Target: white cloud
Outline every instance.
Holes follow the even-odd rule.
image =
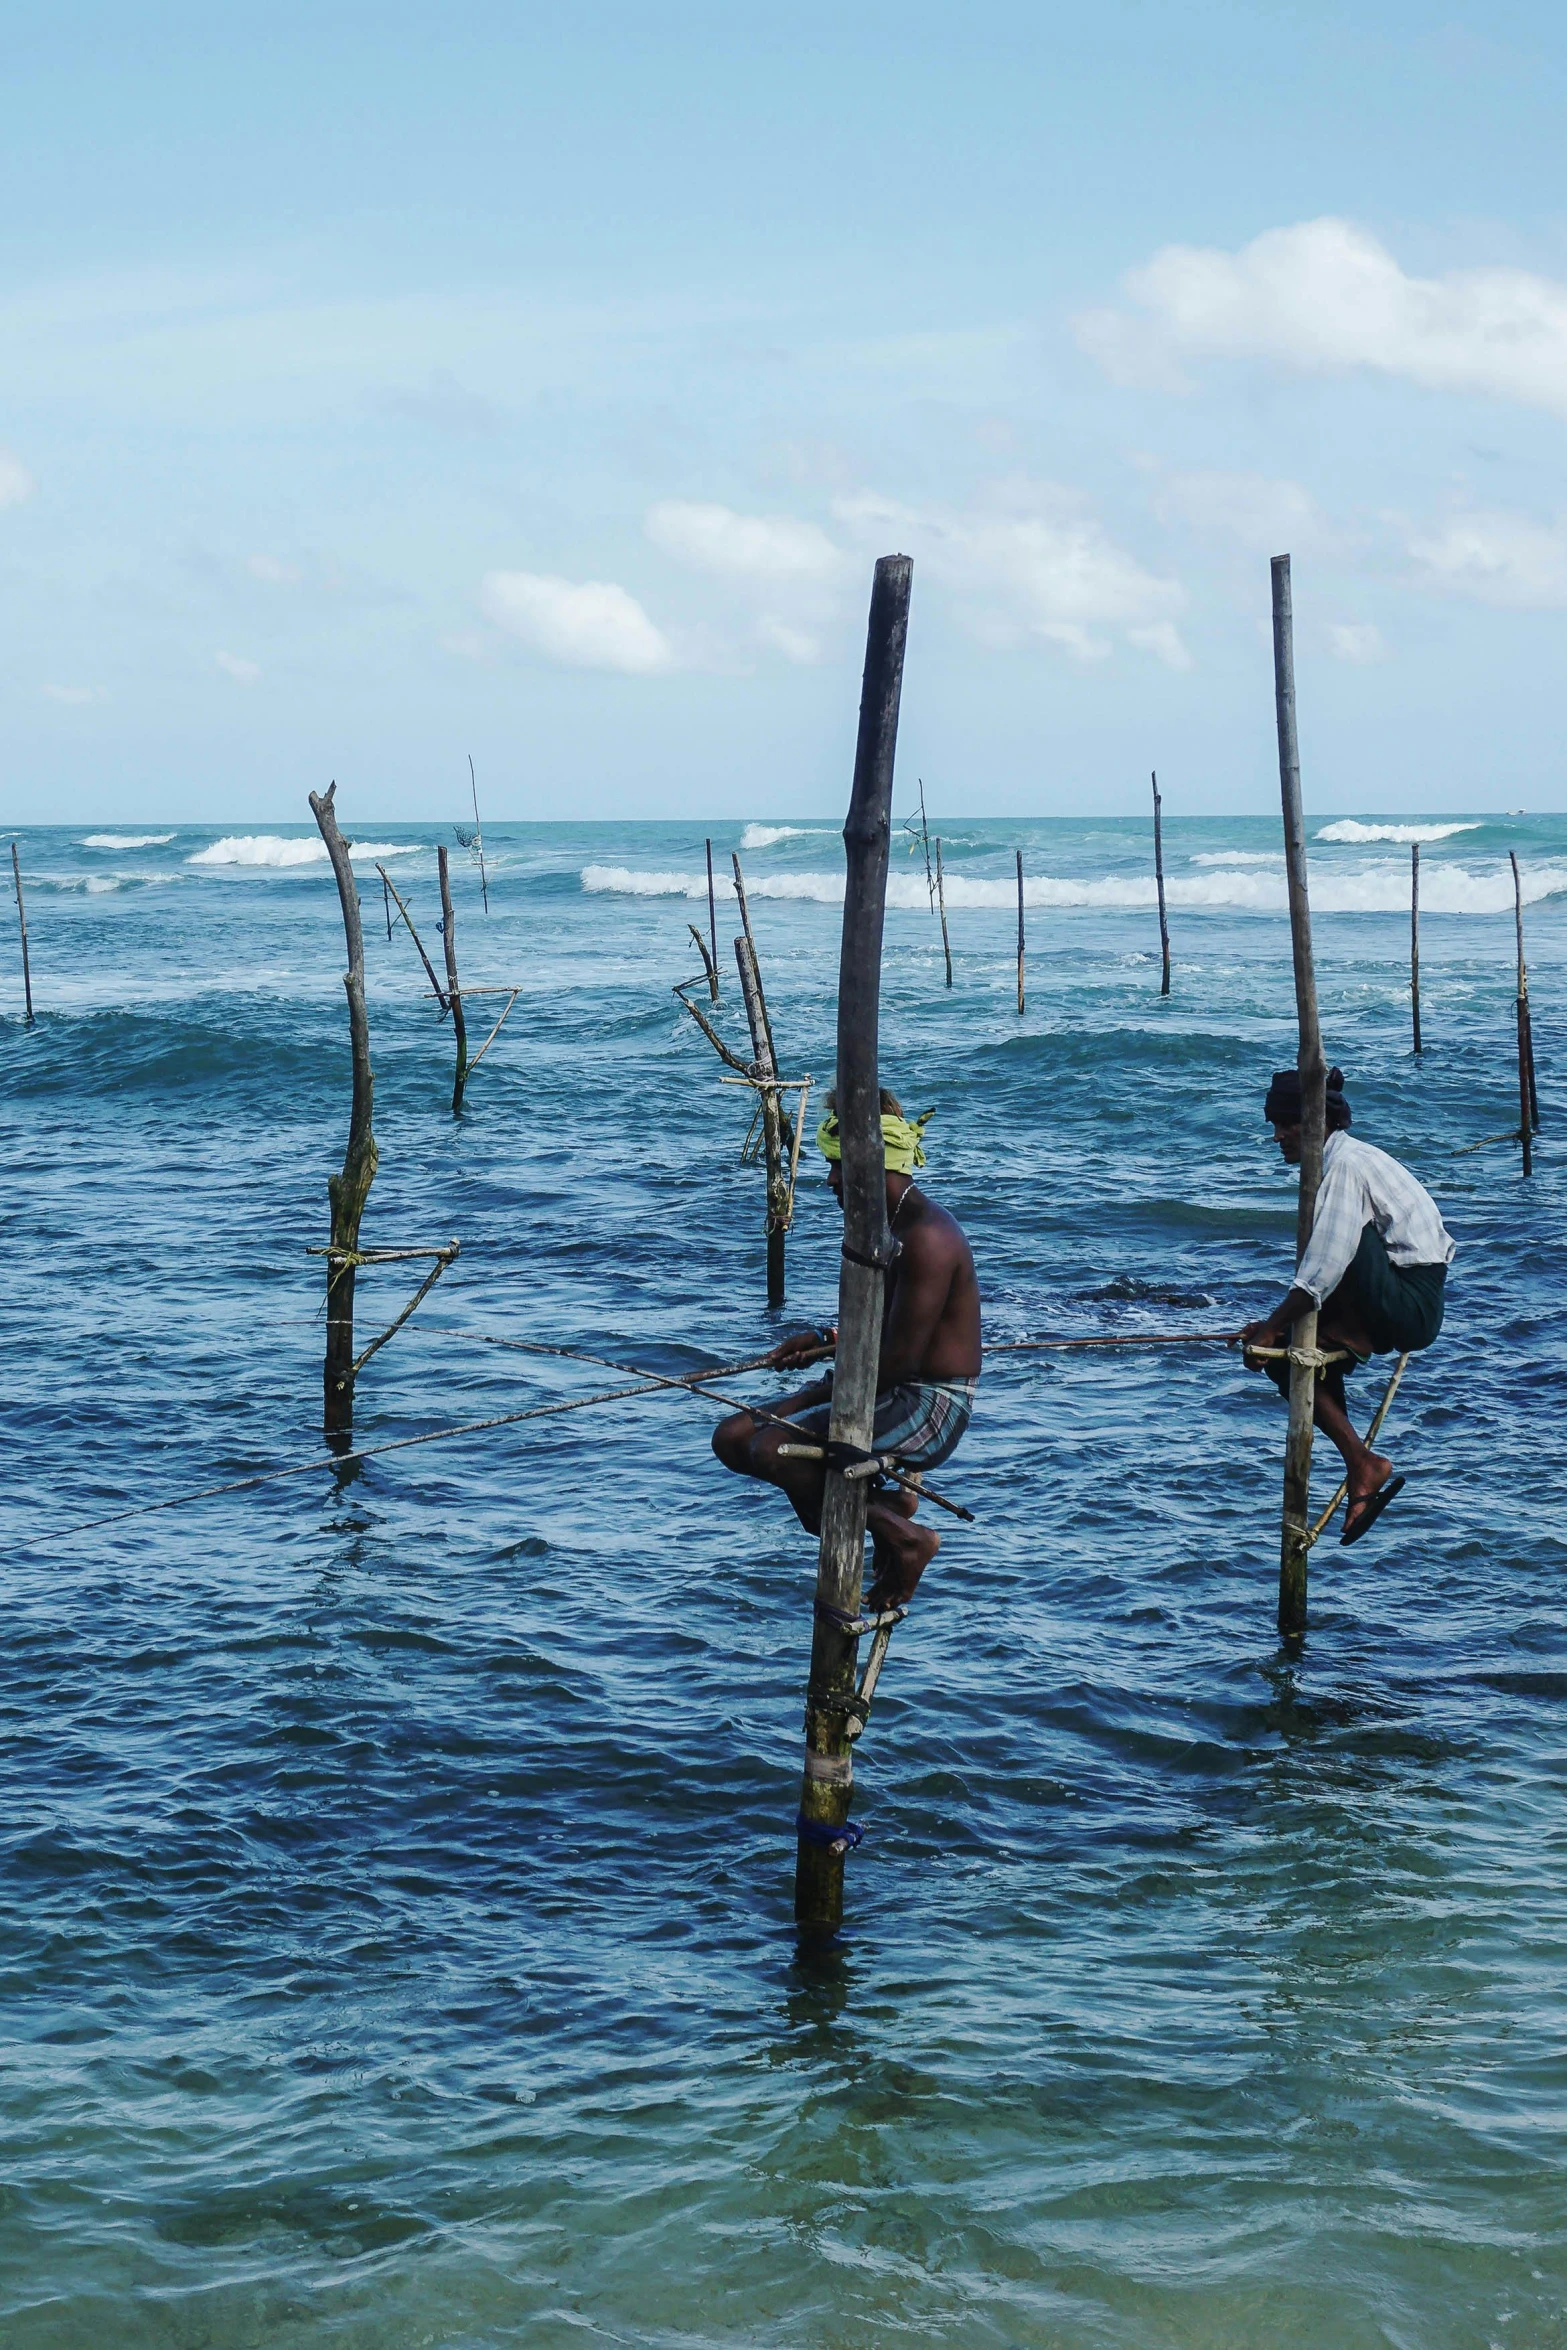
[[[252,686],[260,679],[262,672],[259,664],[251,660],[219,649],[214,656],[216,667],[236,683],[247,687]]]
[[[967,603],[970,625],[983,640],[1002,647],[1032,638],[1058,644],[1080,660],[1103,658],[1111,649],[1106,630],[1178,667],[1190,662],[1174,624],[1186,601],[1179,583],[1157,577],[1113,541],[1080,498],[1056,485],[1012,483],[985,505],[965,510],[908,508],[870,495],[838,502],[838,517],[879,543],[894,535],[935,580],[950,587]]]
[[[707,571],[769,584],[822,584],[836,579],[844,567],[844,555],[817,524],[785,516],[747,516],[719,504],[665,500],[651,506],[644,520],[647,537],[664,552]]]
[[[668,669],[674,664],[673,647],[636,599],[615,582],[572,582],[552,575],[499,571],[490,573],[482,584],[481,599],[487,617],[534,650],[561,665],[645,675]]]
[[[1311,495],[1297,482],[1254,474],[1202,470],[1171,473],[1160,480],[1152,504],[1160,521],[1182,523],[1232,540],[1253,552],[1270,554],[1300,548],[1323,537],[1321,519]]]
[[[1567,604],[1567,527],[1543,523],[1521,514],[1496,511],[1477,511],[1457,517],[1433,533],[1412,539],[1408,551],[1429,584],[1492,605],[1521,609],[1550,609]]]
[[[29,471],[13,453],[0,447],[0,509],[24,502],[33,492],[36,485]]]
[[[1431,388],[1494,395],[1567,415],[1567,285],[1525,271],[1499,267],[1451,271],[1431,279],[1408,275],[1379,240],[1344,219],[1323,218],[1265,232],[1235,254],[1214,248],[1168,246],[1122,281],[1140,316],[1101,310],[1075,322],[1079,343],[1119,380],[1170,383],[1172,364],[1184,355],[1252,356],[1311,372],[1369,369]]]
[[[44,696],[57,703],[68,706],[83,706],[96,703],[104,699],[101,690],[92,687],[63,685],[55,683],[45,683],[42,688]]]
[[[1326,634],[1329,651],[1336,658],[1353,665],[1364,666],[1375,664],[1388,659],[1388,649],[1380,628],[1373,623],[1333,623],[1328,625]]]
[[[300,581],[302,574],[298,568],[269,555],[255,554],[246,559],[245,568],[255,579],[269,585],[295,585]]]
[[[808,632],[791,626],[774,616],[765,616],[757,623],[757,634],[760,640],[779,652],[788,660],[796,665],[813,666],[821,662],[823,655],[819,639]]]

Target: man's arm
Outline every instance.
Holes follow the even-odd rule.
[[[905,1239],[899,1261],[893,1305],[883,1331],[878,1370],[878,1389],[918,1380],[950,1294],[956,1257],[955,1245],[935,1226],[916,1226]]]
[[[1284,1344],[1286,1331],[1306,1313],[1317,1310],[1343,1278],[1355,1256],[1369,1208],[1364,1186],[1342,1159],[1325,1172],[1315,1203],[1312,1231],[1289,1293],[1270,1316],[1246,1326],[1242,1333],[1243,1345],[1275,1347]]]

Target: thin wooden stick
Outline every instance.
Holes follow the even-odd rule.
[[[452,1106],[453,1116],[461,1115],[468,1065],[466,1023],[458,974],[455,944],[455,916],[450,888],[448,851],[443,844],[438,849],[438,869],[442,914],[442,933],[448,984],[448,996],[453,1018],[456,1049],[456,1062]]]
[[[1377,1410],[1369,1427],[1364,1441],[1368,1448],[1374,1443],[1381,1430],[1410,1357],[1404,1352],[1399,1357]],[[1348,1481],[1347,1476],[1338,1486],[1326,1508],[1313,1523],[1308,1532],[1308,1544],[1314,1546],[1347,1493]]]
[[[487,872],[477,798],[473,758],[471,752],[468,757],[475,822],[475,841],[481,877],[481,891],[484,911],[487,917],[488,908],[487,893]]]
[[[1112,1348],[1223,1344],[1234,1345],[1240,1340],[1241,1331],[1236,1330],[1217,1332],[1193,1332],[1080,1337],[1053,1337],[1024,1341],[986,1343],[986,1355],[1015,1351]]]
[[[710,950],[705,952],[712,1002],[719,1002],[719,984],[716,933],[716,915],[712,849],[711,839],[705,841],[708,901],[710,922]]]
[[[1514,883],[1517,954],[1516,1021],[1520,1124],[1519,1134],[1522,1150],[1522,1171],[1525,1177],[1532,1175],[1532,1137],[1534,1121],[1530,1081],[1530,1035],[1527,969],[1525,960],[1521,876],[1516,852],[1509,851]]]
[[[509,1015],[520,993],[520,986],[509,991],[486,989],[464,991],[470,1001],[477,994],[508,992],[508,1000],[479,1051],[468,1064],[466,1075],[469,1079],[492,1045]]]
[[[760,963],[752,928],[743,874],[737,852],[731,852],[736,892],[741,914],[744,935],[751,952],[751,960],[760,1004],[762,1025],[770,1048],[774,1045],[760,969]],[[776,1064],[776,1050],[773,1055]]]
[[[356,1359],[352,1366],[352,1374],[356,1377],[373,1355],[400,1330],[459,1253],[460,1244],[455,1240],[436,1253],[436,1261],[431,1271],[399,1314]]]
[[[718,1034],[702,1011],[691,1002],[685,991],[686,982],[675,984],[672,990],[725,1063],[732,1069],[749,1080],[750,1066],[736,1054]]]
[[[383,896],[387,941],[391,942],[392,932],[391,905],[390,890],[384,868],[377,865],[383,881]]]
[[[1422,1052],[1420,989],[1419,904],[1420,884],[1420,845],[1417,840],[1411,844],[1411,986],[1413,1051],[1418,1057]]]
[[[751,1033],[754,1074],[762,1081],[760,1094],[767,1190],[766,1246],[768,1306],[781,1307],[785,1294],[785,1237],[790,1220],[791,1192],[783,1172],[783,1136],[774,1048],[767,1024],[753,942],[744,934],[734,942],[741,987]]]
[[[932,869],[930,841],[923,789],[923,780],[919,777],[918,782],[922,843],[927,880],[928,894],[932,910],[935,906],[935,884]]]
[[[13,872],[20,930],[25,1002],[25,1024],[29,1027],[34,1024],[34,1013],[31,993],[29,945],[18,848],[14,839],[12,845]]]
[[[1156,771],[1151,771],[1152,783],[1156,880],[1162,963],[1161,997],[1168,997],[1171,991],[1171,966],[1164,872],[1162,855],[1161,796],[1158,788]]]
[[[945,984],[949,990],[953,984],[952,961],[944,894],[944,884],[941,837],[936,837],[936,884],[945,962]]]
[[[1297,1064],[1301,1087],[1301,1165],[1297,1227],[1297,1268],[1309,1241],[1322,1174],[1325,1138],[1326,1070],[1320,1033],[1310,920],[1307,856],[1299,760],[1294,679],[1291,568],[1288,554],[1272,558],[1271,573],[1277,734],[1299,1042]],[[1309,1361],[1292,1360],[1282,1511],[1278,1623],[1284,1637],[1298,1637],[1306,1627],[1309,1494],[1316,1373]],[[1302,1314],[1292,1329],[1292,1353],[1310,1355],[1317,1346],[1317,1312]]]
[[[719,1001],[718,993],[716,969],[710,956],[708,947],[696,925],[688,922],[688,928],[701,958],[713,1001]]]
[[[423,964],[444,1018],[451,1008],[447,994],[441,987],[433,965],[413,924],[407,907],[395,886],[391,883],[384,867],[378,863],[376,869],[383,881],[384,889],[395,903]]]
[[[1025,941],[1024,918],[1024,880],[1021,847],[1016,852],[1017,904],[1017,1008],[1020,1016],[1025,1013]]]
[[[373,1129],[373,1086],[364,980],[364,953],[359,899],[348,844],[335,821],[335,779],[324,796],[311,792],[308,800],[327,848],[339,892],[348,958],[344,982],[348,1002],[352,1069],[352,1105],[342,1173],[328,1178],[332,1252],[327,1275],[328,1323],[324,1368],[324,1425],[328,1431],[344,1431],[352,1426],[354,1387],[353,1313],[359,1225],[379,1161]]]

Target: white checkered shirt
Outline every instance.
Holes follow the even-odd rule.
[[[1312,1233],[1293,1283],[1320,1304],[1338,1285],[1355,1257],[1366,1224],[1375,1223],[1394,1265],[1449,1264],[1457,1249],[1431,1196],[1402,1165],[1386,1153],[1340,1129],[1326,1137],[1323,1179],[1316,1200]]]

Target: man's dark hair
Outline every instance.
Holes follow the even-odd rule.
[[[1298,1068],[1274,1072],[1264,1104],[1264,1117],[1270,1123],[1285,1127],[1300,1124],[1302,1115],[1302,1089]],[[1344,1074],[1336,1065],[1328,1071],[1326,1085],[1326,1131],[1346,1130],[1352,1123],[1352,1115],[1344,1094]]]
[[[889,1089],[881,1088],[879,1098],[881,1115],[888,1115],[901,1118],[904,1114],[899,1099]],[[836,1088],[826,1093],[823,1106],[825,1116],[836,1114],[838,1103]]]

